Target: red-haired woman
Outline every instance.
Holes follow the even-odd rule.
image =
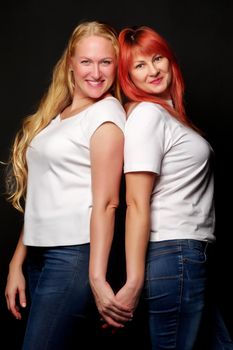
[[[124,170],[126,178],[126,198],[127,204],[126,227],[126,248],[127,282],[116,296],[121,303],[130,305],[132,309],[136,308],[143,286],[148,306],[150,335],[153,349],[173,349],[192,350],[195,342],[203,313],[206,288],[207,264],[206,250],[208,244],[215,241],[214,231],[215,227],[214,188],[213,175],[211,168],[212,148],[186,115],[183,101],[184,87],[182,75],[174,55],[166,41],[150,27],[142,26],[123,29],[119,36],[120,47],[119,76],[121,87],[128,101],[127,106],[127,119],[125,130]]]

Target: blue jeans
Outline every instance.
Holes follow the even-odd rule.
[[[146,268],[145,295],[146,302],[149,314],[149,328],[152,347],[153,350],[164,349],[189,350],[193,349],[199,328],[204,308],[206,285],[207,270],[206,257],[206,251],[207,243],[195,240],[169,240],[158,242],[149,242]]]
[[[23,350],[67,350],[78,348],[77,346],[81,341],[81,337],[85,335],[85,328],[89,324],[85,321],[90,317],[94,304],[94,299],[89,284],[88,274],[89,258],[89,244],[61,247],[29,248],[27,266],[31,304],[23,346]]]

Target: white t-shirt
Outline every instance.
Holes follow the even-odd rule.
[[[113,97],[108,97],[95,103],[76,115],[66,119],[61,120],[59,115],[33,139],[27,151],[28,178],[23,241],[25,245],[36,246],[54,246],[84,244],[90,242],[90,219],[92,207],[90,152],[90,139],[97,128],[105,122],[114,122],[124,133],[125,113],[119,101]]]
[[[168,113],[162,106],[147,102],[142,102],[136,106],[128,118],[125,127],[125,155],[124,172],[146,171],[153,172],[159,175],[151,196],[151,241],[158,241],[174,239],[193,239],[205,241],[214,241],[215,212],[213,200],[214,190],[213,176],[210,163],[213,151],[207,141],[191,128],[185,126]]]

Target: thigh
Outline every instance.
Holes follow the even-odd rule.
[[[179,321],[179,326],[177,334],[177,349],[193,349],[197,336],[204,310],[205,299],[207,278],[206,244],[202,242],[193,240],[187,240],[182,243],[183,269],[183,287],[181,303],[181,307]]]
[[[75,331],[77,337],[83,332],[82,328],[93,304],[93,299],[89,284],[88,275],[89,249],[89,245],[78,246],[62,247],[43,249],[41,254],[40,265],[41,270],[38,278],[38,270],[35,269],[35,259],[29,260],[29,264],[28,268],[30,281],[33,286],[32,291],[31,306],[28,321],[23,350],[37,349],[39,350],[66,349],[68,340],[72,338]],[[37,278],[37,286],[34,285]]]
[[[206,250],[205,243],[198,241],[191,240],[187,240],[182,244],[183,270],[184,270],[183,274],[184,278],[182,298],[182,312],[192,313],[199,310],[203,310],[206,290],[207,284],[207,265]]]
[[[145,297],[148,309],[149,317],[149,327],[152,346],[152,349],[168,348],[175,349],[179,311],[180,311],[180,306],[182,291],[182,279],[183,273],[181,248],[176,242],[170,241],[166,241],[164,242],[156,242],[150,243],[147,258],[146,272],[145,291]]]
[[[168,348],[172,349],[187,350],[192,349],[199,326],[204,304],[204,298],[206,274],[206,269],[205,265],[206,259],[203,245],[198,243],[196,244],[189,240],[170,240],[172,241],[157,242],[150,243],[148,252],[146,272],[145,291],[145,295],[148,307],[149,317],[149,324],[152,346],[153,349]]]

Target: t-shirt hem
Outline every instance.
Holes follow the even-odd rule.
[[[195,235],[175,234],[169,235],[159,234],[159,238],[158,235],[152,233],[150,237],[150,242],[157,242],[169,240],[173,240],[186,239],[202,241],[209,242],[211,243],[216,241],[216,237],[215,236],[211,234]]]
[[[25,246],[40,247],[48,247],[63,246],[67,246],[78,245],[90,243],[90,240],[87,240],[83,239],[85,240],[75,241],[58,241],[60,242],[54,241],[47,242],[39,241],[32,241],[27,240],[23,241],[23,243]]]
[[[159,169],[155,167],[147,166],[139,165],[141,166],[124,166],[124,173],[133,172],[152,172],[158,174],[160,173]]]

